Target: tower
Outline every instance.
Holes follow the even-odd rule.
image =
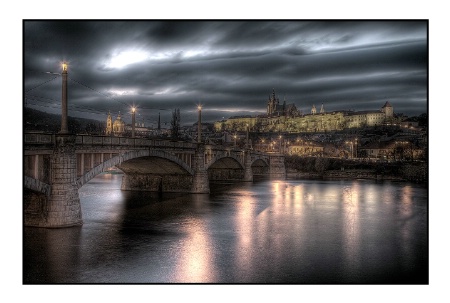
[[[385,113],[385,118],[388,119],[392,119],[393,117],[393,108],[387,100],[385,104],[382,108],[381,111]]]
[[[112,133],[112,118],[110,112],[108,112],[107,120],[106,125],[106,129],[105,134],[107,135],[111,135]]]
[[[325,112],[324,108],[323,103],[322,103],[320,111],[320,113],[325,113]]]
[[[275,94],[275,90],[273,89],[271,97],[269,94],[269,97],[267,109],[267,114],[268,116],[272,116],[277,110],[277,108],[279,104],[279,99],[277,99]]]
[[[158,130],[162,129],[161,128],[161,122],[160,118],[160,114],[159,112],[158,121]]]
[[[315,105],[313,105],[311,110],[311,114],[316,114],[316,109]]]

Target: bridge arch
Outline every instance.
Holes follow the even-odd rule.
[[[254,159],[252,159],[251,165],[254,166],[261,166],[261,164],[265,165],[265,166],[269,167],[269,162],[267,158],[258,157]]]
[[[215,157],[206,167],[209,181],[218,181],[243,180],[245,173],[245,165],[241,162],[239,158],[233,155],[225,155],[223,156]]]
[[[115,166],[119,166],[131,160],[146,157],[152,157],[165,159],[176,164],[180,167],[190,175],[192,176],[194,173],[193,169],[186,163],[176,156],[170,153],[160,150],[150,150],[135,150],[123,153],[111,158],[104,162],[98,165],[87,172],[77,180],[77,187],[80,188],[89,181],[99,174],[106,171],[110,168]]]
[[[253,177],[260,176],[258,177],[265,176],[269,176],[270,166],[268,159],[260,157],[256,157],[258,158],[252,159],[251,165],[251,169]]]
[[[234,154],[228,154],[230,155],[224,154],[218,154],[213,158],[205,165],[205,169],[207,170],[212,166],[213,166],[221,161],[227,161],[224,159],[232,159],[239,164],[242,169],[246,168],[245,167],[240,158],[238,157]]]

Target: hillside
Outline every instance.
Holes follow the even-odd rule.
[[[61,127],[61,115],[51,114],[33,109],[29,108],[24,108],[23,115],[23,131],[41,131],[55,133],[59,131]],[[69,132],[74,133],[80,133],[101,134],[104,130],[106,124],[97,120],[80,118],[72,117],[68,116],[68,126]]]

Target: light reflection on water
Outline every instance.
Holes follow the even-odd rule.
[[[120,191],[121,175],[104,175],[93,179],[80,190],[84,226],[66,229],[46,229],[24,228],[24,283],[312,283],[316,284],[373,283],[392,284],[427,283],[428,259],[427,218],[427,189],[413,184],[367,181],[308,181],[304,180],[264,181],[227,185],[212,185],[212,195],[170,194],[159,195],[155,193]]]

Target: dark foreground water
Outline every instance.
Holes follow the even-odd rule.
[[[23,283],[220,283],[371,284],[428,284],[428,190],[423,186],[401,182],[378,182],[370,180],[334,181],[293,180],[214,185],[210,195],[177,194],[162,194],[120,191],[121,175],[104,174],[95,178],[80,189],[80,196],[84,225],[80,227],[56,229],[24,228],[23,269]]]

